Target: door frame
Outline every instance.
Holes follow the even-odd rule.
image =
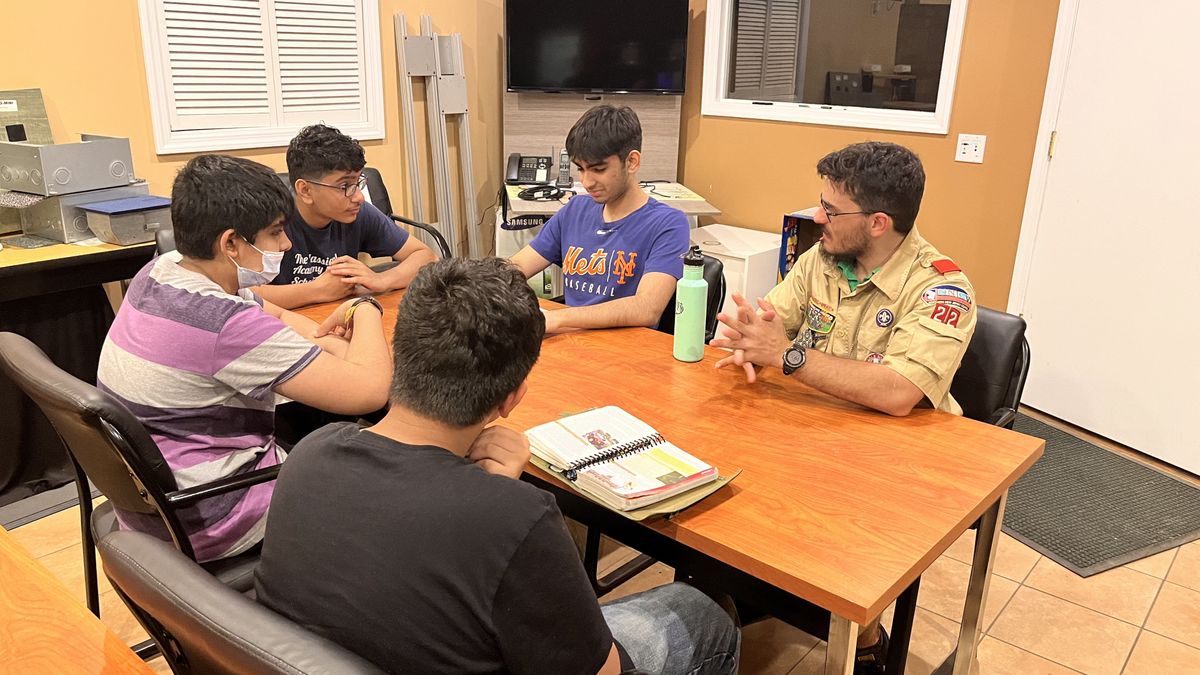
[[[1052,136],[1056,129],[1063,98],[1080,0],[1059,0],[1059,7],[1041,114],[1038,129],[1010,288],[1007,311],[1019,315],[1023,313],[1033,261],[1051,161],[1049,150]]]

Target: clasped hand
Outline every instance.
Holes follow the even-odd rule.
[[[744,297],[736,293],[732,296],[737,308],[736,316],[721,313],[717,315],[720,326],[710,345],[733,350],[733,354],[718,361],[716,367],[721,368],[731,365],[741,366],[745,371],[747,382],[755,382],[757,374],[755,366],[765,366],[782,367],[783,353],[791,343],[787,336],[782,322],[778,320],[774,307],[764,299],[758,299],[757,303],[761,313],[756,311]]]
[[[380,273],[376,272],[364,263],[356,258],[348,256],[339,256],[333,260],[327,268],[327,272],[339,277],[341,282],[350,286],[357,284],[375,293],[383,292],[389,290],[386,281]]]

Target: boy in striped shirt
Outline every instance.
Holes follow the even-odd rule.
[[[264,301],[248,289],[267,282],[279,270],[279,258],[291,247],[282,223],[293,207],[292,196],[269,168],[248,160],[218,155],[201,155],[189,161],[176,177],[172,191],[172,218],[177,250],[151,260],[134,278],[103,346],[98,371],[98,387],[123,403],[145,425],[181,489],[279,464],[286,454],[273,438],[276,394],[334,413],[361,414],[376,410],[386,403],[391,365],[377,302],[351,298],[320,324]],[[236,555],[256,546],[263,536],[273,482],[203,500],[180,515],[200,562]],[[117,510],[120,526],[166,537],[166,529],[157,517]]]

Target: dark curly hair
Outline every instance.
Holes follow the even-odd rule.
[[[365,153],[358,141],[342,133],[338,129],[321,124],[316,124],[304,128],[290,141],[286,155],[286,161],[290,180],[304,179],[317,180],[328,173],[336,171],[360,171],[365,165]]]
[[[827,155],[818,162],[817,169],[819,176],[830,181],[840,190],[848,194],[863,211],[885,213],[891,216],[896,231],[904,235],[912,229],[921,204],[926,176],[921,161],[911,150],[897,144],[882,142],[865,142],[851,145]]]
[[[422,267],[409,287],[399,307],[394,344],[394,369],[390,400],[428,418],[459,428],[479,423],[523,383],[538,358],[545,330],[545,320],[535,295],[522,274],[507,260],[493,257],[477,260],[456,257],[438,261]]]

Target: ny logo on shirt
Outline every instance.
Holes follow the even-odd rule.
[[[565,275],[606,275],[608,254],[603,248],[599,248],[588,257],[582,257],[583,247],[570,246],[565,254],[562,267]],[[627,259],[624,249],[617,252],[612,264],[612,272],[618,276],[618,285],[625,284],[626,278],[635,274],[637,252],[630,252]]]

